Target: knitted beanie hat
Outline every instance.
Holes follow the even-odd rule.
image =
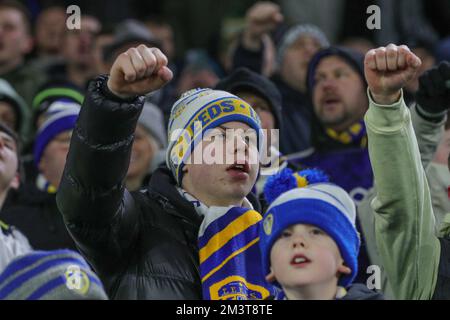
[[[154,138],[161,148],[166,148],[167,144],[166,132],[164,124],[164,118],[161,110],[154,104],[149,102],[145,102],[144,106],[138,120],[138,124],[139,124]]]
[[[262,142],[260,120],[256,112],[252,109],[250,105],[243,100],[227,92],[223,91],[208,89],[193,89],[183,94],[179,100],[173,105],[169,119],[168,130],[168,148],[166,154],[166,163],[180,187],[182,179],[182,169],[195,147],[202,139],[204,133],[208,130],[228,122],[236,121],[245,123],[251,128],[255,130],[258,137],[258,147]]]
[[[26,255],[18,257],[11,262],[0,275],[0,300],[4,299],[9,300],[104,300],[108,299],[101,282],[94,272],[90,268],[84,259],[76,252],[69,250],[57,250],[55,251],[34,251]]]
[[[308,66],[307,79],[307,84],[308,90],[312,95],[312,90],[314,89],[315,83],[314,79],[316,70],[319,64],[322,59],[331,56],[337,56],[343,59],[352,69],[356,71],[361,78],[364,84],[366,84],[366,81],[364,73],[364,55],[354,50],[348,48],[340,47],[329,47],[319,51],[312,57],[310,62]]]
[[[318,227],[328,234],[335,242],[345,263],[351,270],[351,274],[341,276],[338,283],[341,286],[346,287],[351,284],[357,273],[357,260],[360,244],[359,237],[355,226],[356,210],[354,203],[346,191],[336,185],[327,182],[328,178],[318,170],[306,170],[296,173],[287,168],[276,175],[269,178],[265,186],[264,193],[268,202],[273,201],[267,210],[260,229],[260,245],[262,256],[263,269],[266,275],[270,272],[270,254],[273,244],[287,227],[297,224],[310,224]]]
[[[80,105],[69,102],[58,101],[57,104],[67,104],[61,110],[53,113],[42,125],[37,134],[34,147],[34,162],[37,167],[41,159],[43,153],[47,145],[59,134],[65,131],[73,129],[77,120],[80,108]]]
[[[295,25],[288,29],[282,38],[278,47],[277,59],[278,65],[281,65],[286,51],[292,44],[294,44],[297,39],[304,35],[310,36],[318,40],[322,48],[328,47],[330,44],[325,34],[317,26],[309,24],[299,24]]]
[[[77,103],[81,105],[83,103],[84,99],[83,91],[75,85],[69,82],[62,80],[57,79],[49,82],[43,85],[33,99],[32,106],[34,113],[40,114],[47,111],[48,107],[54,102],[58,100]]]

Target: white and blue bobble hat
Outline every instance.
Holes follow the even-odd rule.
[[[360,245],[360,239],[355,225],[356,213],[356,209],[353,201],[346,191],[340,187],[331,183],[316,183],[300,188],[295,188],[283,193],[274,200],[268,208],[264,217],[260,231],[260,245],[263,261],[262,261],[265,274],[270,273],[270,252],[273,245],[280,235],[287,227],[300,223],[314,225],[326,232],[335,242],[345,263],[351,270],[351,274],[341,276],[338,283],[341,286],[346,287],[350,285],[356,276],[358,267],[357,258]]]
[[[257,114],[248,103],[234,95],[224,91],[208,89],[195,89],[188,91],[182,95],[172,108],[168,126],[168,148],[166,154],[166,163],[180,187],[182,176],[182,168],[196,146],[205,132],[227,122],[236,121],[245,123],[251,128],[255,129],[258,139],[258,147],[262,143],[261,132],[261,123]]]

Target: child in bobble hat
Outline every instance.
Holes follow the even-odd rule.
[[[274,298],[281,299],[298,300],[311,299],[315,300],[338,299],[352,300],[359,299],[383,299],[382,295],[367,288],[361,284],[351,285],[357,270],[357,257],[360,245],[360,239],[355,227],[356,209],[352,200],[345,190],[329,182],[327,176],[321,171],[312,169],[295,172],[288,168],[269,178],[264,189],[265,198],[270,205],[264,217],[260,231],[260,244],[262,255],[262,263],[267,281],[282,289],[282,293]]]

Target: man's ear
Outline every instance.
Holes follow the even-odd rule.
[[[10,183],[10,187],[13,189],[17,190],[19,188],[20,184],[20,175],[18,171],[13,178]]]

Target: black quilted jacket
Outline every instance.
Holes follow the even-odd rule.
[[[202,219],[196,212],[192,204],[185,200],[176,189],[174,180],[169,170],[164,167],[157,169],[153,174],[147,190],[131,193],[126,190],[123,183],[128,167],[135,128],[143,103],[143,98],[139,97],[131,101],[123,101],[112,95],[106,87],[106,77],[99,77],[90,84],[72,139],[65,170],[57,196],[57,203],[69,231],[80,250],[93,267],[103,283],[110,299],[202,299],[197,242],[197,236]],[[259,209],[253,196],[249,196],[249,200]]]

